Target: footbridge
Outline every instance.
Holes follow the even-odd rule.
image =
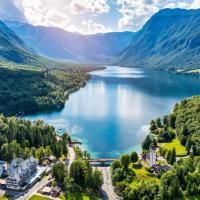
[[[99,158],[97,159],[90,159],[89,161],[92,166],[109,166],[116,160],[118,159],[112,158]]]

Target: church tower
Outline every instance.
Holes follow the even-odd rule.
[[[154,146],[150,148],[149,159],[149,166],[151,167],[156,164],[156,149]]]

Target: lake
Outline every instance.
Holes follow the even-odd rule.
[[[182,75],[153,71],[146,71],[141,69],[114,67],[108,67],[106,70],[93,72],[91,80],[89,80],[86,86],[70,96],[69,100],[66,101],[64,109],[58,112],[41,113],[28,116],[25,117],[32,120],[41,119],[53,125],[62,132],[66,131],[74,138],[80,139],[83,143],[82,148],[89,151],[94,158],[114,158],[120,156],[120,154],[134,150],[141,151],[141,143],[148,133],[148,125],[151,120],[158,117],[162,117],[172,111],[174,104],[184,98],[195,95],[200,94],[200,78],[193,76]]]

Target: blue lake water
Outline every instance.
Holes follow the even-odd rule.
[[[32,120],[38,119],[42,119],[53,125],[58,129],[65,131],[71,134],[73,138],[79,138],[83,143],[82,148],[89,151],[93,157],[118,157],[121,153],[129,152],[133,150],[140,151],[141,147],[141,143],[148,133],[148,124],[151,119],[170,113],[175,103],[184,98],[195,95],[200,94],[200,78],[193,76],[180,75],[161,72],[144,71],[139,69],[115,67],[108,67],[106,70],[93,72],[91,80],[89,80],[86,86],[70,96],[69,100],[67,100],[64,109],[58,112],[41,113],[25,117]]]

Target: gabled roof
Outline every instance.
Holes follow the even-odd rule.
[[[26,174],[27,173],[28,173],[29,168],[35,164],[36,162],[35,158],[31,156],[31,157],[25,160],[24,160],[20,158],[16,158],[12,160],[9,171],[9,176],[13,177],[15,180],[19,182],[21,178],[19,177]]]

